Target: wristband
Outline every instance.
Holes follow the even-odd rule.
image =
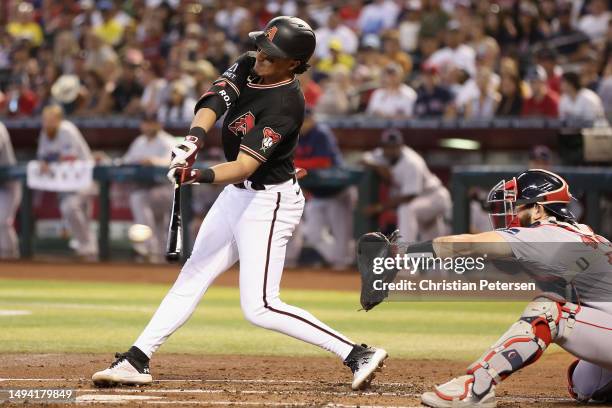
[[[215,179],[215,175],[214,170],[210,168],[206,168],[206,169],[201,170],[199,179],[197,180],[201,183],[213,183]]]
[[[433,247],[433,241],[431,240],[429,241],[421,242],[410,245],[408,247],[406,251],[407,254],[412,254],[416,253],[425,254],[430,254],[433,256],[431,257],[436,257],[436,254]]]
[[[199,126],[192,127],[189,131],[188,135],[196,137],[198,141],[197,144],[200,148],[204,146],[204,143],[207,136],[207,133],[205,129]]]

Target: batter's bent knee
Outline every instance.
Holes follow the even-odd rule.
[[[270,312],[263,303],[256,305],[241,305],[244,317],[250,323],[256,326],[264,328],[269,328],[270,321],[269,317]]]

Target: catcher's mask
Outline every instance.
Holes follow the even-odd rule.
[[[509,180],[502,180],[491,189],[487,198],[489,210],[489,218],[494,229],[517,227],[521,226],[517,215],[522,205],[541,204],[549,212],[564,221],[575,221],[574,215],[567,209],[567,205],[572,199],[567,182],[557,174],[541,169],[531,169]]]

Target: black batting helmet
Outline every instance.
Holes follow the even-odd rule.
[[[509,180],[502,180],[489,192],[488,201],[491,210],[490,215],[494,228],[506,228],[518,225],[516,206],[521,205],[539,203],[548,211],[562,220],[574,221],[575,217],[566,206],[572,199],[567,182],[560,176],[550,171],[539,169],[531,169]]]
[[[314,52],[316,44],[316,38],[313,30],[306,22],[296,17],[286,16],[279,16],[269,21],[263,31],[250,32],[249,36],[264,53],[272,57],[285,58],[307,62]]]

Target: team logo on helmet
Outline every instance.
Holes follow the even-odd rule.
[[[276,34],[278,30],[279,29],[275,26],[273,26],[266,30],[264,34],[268,39],[270,41],[272,41]]]
[[[236,136],[245,136],[255,125],[255,116],[251,112],[247,112],[237,118],[232,122],[228,125],[228,129]]]
[[[265,127],[263,130],[263,138],[261,148],[261,150],[265,152],[268,148],[272,147],[272,146],[280,141],[281,137],[281,135],[269,127]]]

